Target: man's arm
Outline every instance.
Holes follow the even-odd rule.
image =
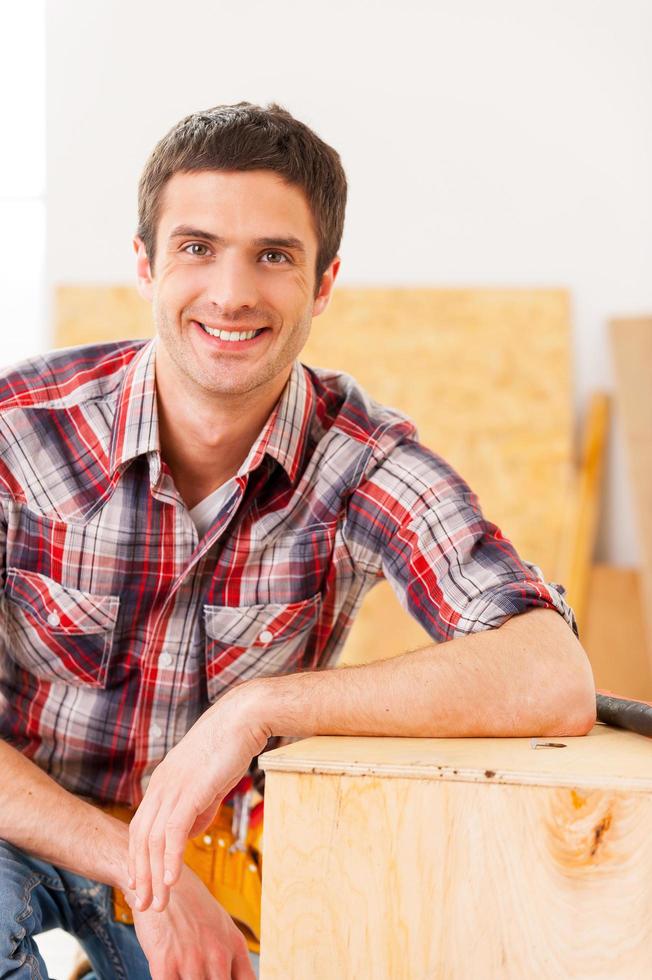
[[[3,775],[0,797],[0,837],[35,856],[95,880],[124,889],[128,888],[124,867],[128,846],[128,829],[125,824],[65,790],[50,777],[13,747],[0,740],[0,770]]]
[[[386,660],[339,670],[293,675],[252,682],[253,713],[261,716],[273,735],[309,736],[314,734],[383,735],[422,737],[486,737],[569,736],[586,734],[595,722],[595,693],[592,674],[586,653],[564,620],[556,612],[540,609],[512,618],[498,629],[473,634]]]
[[[18,751],[0,740],[0,770],[3,774],[4,792],[0,793],[0,838],[38,857],[92,879],[121,888],[133,903],[135,897],[129,892],[126,877],[128,846],[128,828],[125,824],[65,790]],[[180,883],[165,913],[134,911],[134,921],[138,937],[147,958],[153,979],[183,977],[194,971],[198,975],[209,969],[213,975],[241,980],[254,980],[243,937],[233,922],[193,872],[184,867]]]
[[[170,886],[178,877],[186,838],[206,826],[220,801],[248,768],[250,746],[262,747],[268,736],[355,735],[428,737],[566,735],[585,735],[595,722],[595,694],[591,669],[584,651],[563,618],[551,610],[537,609],[508,620],[501,628],[476,633],[387,660],[360,666],[252,680],[230,691],[201,717],[155,771],[130,830],[130,880],[145,908],[156,895],[156,908],[165,908]]]

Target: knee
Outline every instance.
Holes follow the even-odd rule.
[[[31,868],[27,865],[21,852],[6,841],[0,840],[0,963],[12,958],[21,942],[34,929],[33,914],[30,900],[32,890],[38,879]]]

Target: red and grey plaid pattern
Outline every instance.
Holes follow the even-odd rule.
[[[389,579],[402,601],[436,642],[495,626],[532,606],[556,608],[572,626],[574,620],[559,588],[544,584],[538,569],[520,560],[510,543],[482,515],[476,499],[458,475],[440,458],[419,444],[411,422],[372,401],[348,376],[295,365],[283,395],[235,479],[208,533],[201,539],[160,455],[155,392],[155,342],[127,342],[59,351],[18,366],[0,380],[0,530],[4,560],[0,668],[0,736],[13,743],[70,790],[101,800],[138,804],[148,774],[207,707],[230,686],[247,678],[326,667],[336,660],[364,595],[382,576]]]

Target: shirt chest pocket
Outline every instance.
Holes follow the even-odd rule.
[[[305,668],[312,659],[311,632],[318,618],[322,595],[316,595],[306,600],[287,604],[274,603],[240,607],[204,606],[206,640],[206,674],[209,699],[214,700],[230,686],[250,678],[295,672]]]
[[[106,686],[109,660],[120,600],[114,596],[99,596],[66,587],[41,574],[14,568],[8,568],[4,605],[8,653],[15,661],[36,676],[52,682],[59,681],[75,685],[88,685],[101,688]]]

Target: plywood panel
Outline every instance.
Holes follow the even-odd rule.
[[[523,557],[540,565],[548,578],[556,581],[568,565],[564,560],[569,501],[575,490],[572,448],[570,325],[569,296],[563,289],[366,289],[344,288],[335,292],[330,309],[317,319],[302,359],[307,363],[346,371],[356,377],[378,401],[398,408],[416,421],[423,441],[454,465],[478,494],[486,514],[513,540]],[[61,345],[151,334],[150,310],[131,287],[61,287],[56,294],[56,342]],[[429,638],[400,607],[388,586],[381,586],[369,595],[346,647],[345,661],[351,663],[389,656],[423,645]]]
[[[549,574],[553,574],[561,529],[560,512],[572,457],[569,296],[563,290],[508,290],[354,289],[335,292],[330,308],[316,320],[303,359],[308,363],[349,371],[377,400],[400,409],[416,421],[423,441],[455,466],[478,493],[486,511],[516,543],[524,555],[546,566]]]
[[[616,374],[616,398],[622,417],[642,563],[642,590],[646,625],[648,657],[652,665],[652,317],[613,320],[611,324],[612,347]]]
[[[150,304],[141,299],[135,287],[123,285],[62,285],[57,286],[54,295],[54,341],[56,347],[63,347],[153,336],[152,310]]]
[[[652,975],[652,862],[650,773],[652,743],[636,735],[597,729],[595,736],[573,740],[573,750],[547,750],[556,761],[573,751],[576,784],[503,784],[490,775],[496,758],[489,743],[493,742],[509,756],[510,740],[460,740],[459,752],[449,742],[432,754],[448,766],[447,774],[388,775],[382,764],[393,751],[405,761],[414,756],[414,747],[399,744],[418,740],[370,739],[379,766],[370,774],[319,773],[320,751],[311,743],[304,755],[314,759],[317,769],[303,773],[267,769],[266,837],[261,980],[332,980],[337,977],[372,977],[376,980],[466,980],[471,977],[486,980],[556,980],[560,977],[619,980]],[[624,762],[632,749],[639,763],[630,770],[641,778],[640,790],[627,790],[617,776],[619,754]],[[478,780],[457,780],[451,764],[465,759],[476,767]],[[531,750],[515,744],[515,769],[523,768],[523,754],[538,765],[545,750]],[[348,738],[341,754],[348,762],[359,759],[359,744],[352,756]],[[600,756],[607,752],[607,776],[599,777]],[[602,780],[602,788],[593,788],[584,768]],[[282,752],[302,753],[300,742]]]
[[[565,537],[568,548],[568,572],[561,575],[560,579],[567,587],[569,601],[573,607],[579,627],[581,632],[585,623],[590,577],[597,533],[602,492],[602,484],[609,415],[609,397],[604,393],[594,392],[590,400],[585,427],[576,494],[570,495],[567,524],[570,533]]]

